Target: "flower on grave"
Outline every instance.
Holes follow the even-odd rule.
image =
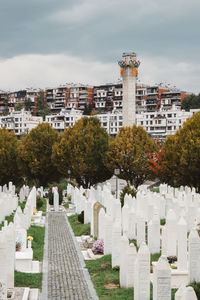
[[[177,261],[177,257],[175,256],[169,256],[167,257],[169,264],[172,264]]]
[[[20,242],[16,242],[16,251],[20,251],[21,249],[21,243]]]
[[[27,239],[31,241],[33,240],[33,237],[32,236],[28,236]]]
[[[34,222],[35,220],[35,218],[33,217],[31,217],[31,222]]]
[[[34,216],[37,212],[37,210],[34,206],[33,210],[33,214]]]
[[[100,240],[95,241],[92,248],[92,251],[98,253],[104,253],[104,243],[103,239],[98,239]]]

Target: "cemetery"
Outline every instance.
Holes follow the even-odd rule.
[[[108,265],[111,264],[109,270],[119,270],[119,285],[121,290],[126,290],[133,294],[131,299],[198,299],[193,288],[189,284],[200,281],[200,269],[199,265],[200,245],[199,229],[200,219],[200,196],[195,190],[188,187],[173,188],[167,185],[161,184],[157,193],[148,190],[146,186],[140,186],[136,196],[132,198],[130,195],[125,195],[124,202],[124,206],[121,208],[120,200],[115,198],[112,194],[110,184],[108,183],[101,187],[86,189],[68,186],[67,192],[71,197],[71,204],[69,204],[68,214],[82,214],[84,224],[90,224],[90,234],[77,237],[79,245],[86,244],[87,251],[83,250],[82,252],[86,260],[87,265],[92,275],[93,263],[97,272],[98,260],[103,262],[105,257]],[[104,257],[92,250],[92,236],[100,242],[103,241],[103,251]],[[117,278],[115,275],[113,285],[117,287]],[[97,279],[94,283],[95,287],[100,286]],[[105,294],[103,299],[106,299],[106,288],[103,288]],[[93,240],[93,244],[97,243]]]
[[[17,194],[14,184],[10,183],[1,187],[0,194],[1,207],[0,216],[0,299],[21,299],[26,300],[51,299],[52,293],[56,296],[56,285],[53,290],[53,283],[56,279],[55,266],[59,266],[66,278],[70,277],[69,265],[75,273],[74,282],[75,287],[71,287],[73,293],[80,293],[83,299],[111,299],[160,300],[199,300],[198,285],[200,277],[200,196],[194,188],[187,187],[174,188],[165,184],[160,184],[159,188],[154,190],[149,189],[144,185],[139,186],[135,197],[128,194],[124,195],[123,207],[119,198],[112,194],[110,182],[86,189],[68,184],[66,192],[61,195],[57,186],[52,187],[48,202],[44,197],[44,188],[31,188],[24,185]],[[63,299],[68,299],[67,283],[59,288],[63,295]],[[79,282],[83,282],[80,292],[77,287]],[[77,259],[72,264],[72,259],[77,255]],[[55,255],[61,255],[61,260],[57,259]],[[67,259],[66,266],[62,259]],[[58,279],[56,284],[62,284]]]

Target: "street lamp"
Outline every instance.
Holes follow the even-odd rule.
[[[120,169],[114,169],[114,173],[116,177],[116,198],[117,200],[118,192],[118,179],[117,175],[121,174],[120,173]]]

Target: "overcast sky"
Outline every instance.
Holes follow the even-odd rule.
[[[144,83],[150,84],[166,82],[183,90],[198,93],[200,89],[200,0],[85,0],[0,0],[0,90],[12,90],[30,87],[45,87],[54,86],[68,82],[85,83],[92,85],[102,83],[117,81],[119,77],[119,67],[117,63],[124,51],[131,50],[137,53],[138,57],[141,61],[139,72],[139,80]]]

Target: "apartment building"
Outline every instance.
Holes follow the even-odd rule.
[[[58,113],[64,108],[71,110],[72,108],[84,111],[86,107],[93,103],[93,87],[85,85],[78,84],[65,84],[67,85],[60,86],[56,88],[49,88],[45,90],[45,98],[53,114],[54,113]]]
[[[72,126],[74,125],[77,120],[81,119],[82,115],[83,117],[83,112],[80,110],[75,110],[73,107],[71,110],[63,109],[57,114],[47,115],[45,119],[45,121],[49,123],[51,126],[51,127],[55,129],[59,132],[63,132],[67,127]]]
[[[26,89],[8,93],[8,111],[11,112],[15,110],[15,105],[20,103],[24,105],[25,105],[28,100],[31,102],[31,110],[32,114],[36,114],[37,104],[39,91],[40,91],[39,89],[29,88]]]
[[[9,114],[10,115],[4,116],[0,116],[0,128],[6,127],[8,130],[13,130],[17,136],[21,136],[23,134],[27,134],[34,128],[39,124],[43,122],[43,121],[42,117],[40,117],[32,116],[31,112],[30,111],[26,111],[23,109],[20,111],[14,111]]]
[[[188,94],[184,92],[171,90],[168,88],[163,87],[159,85],[152,86],[142,85],[136,85],[136,113],[146,112],[157,111],[161,108],[171,109],[173,105],[178,106],[176,107],[181,107],[181,103]],[[123,93],[122,82],[114,84],[107,84],[94,87],[94,106],[97,111],[102,112],[110,112],[114,109],[122,110],[123,104]]]
[[[0,115],[4,115],[8,114],[8,92],[0,90]]]
[[[136,114],[136,125],[144,127],[144,128],[151,137],[159,139],[165,139],[168,135],[172,135],[176,133],[178,129],[182,127],[184,122],[189,118],[196,112],[200,110],[196,109],[191,110],[187,112],[178,108],[174,105],[170,110],[161,110],[153,112],[143,112],[139,114]],[[123,125],[123,121],[122,112],[117,110],[108,113],[102,114],[97,114],[96,117],[100,119],[101,126],[105,128],[109,134],[115,136]]]

